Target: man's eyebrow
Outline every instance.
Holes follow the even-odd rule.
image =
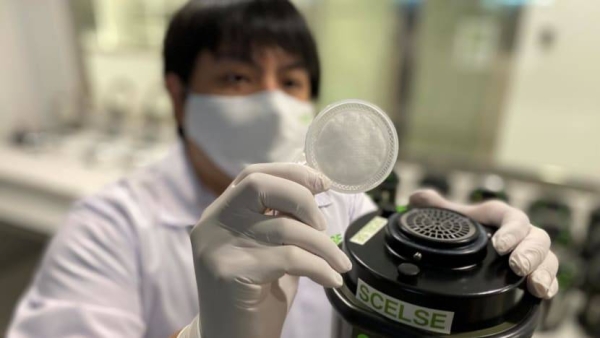
[[[301,68],[307,69],[306,63],[300,60],[297,61],[293,62],[283,66],[278,69],[278,71],[284,71],[291,70]]]
[[[248,65],[254,68],[261,69],[260,65],[258,64],[251,58],[242,54],[236,53],[231,53],[221,52],[215,54],[215,59],[218,61],[230,61],[243,63]]]

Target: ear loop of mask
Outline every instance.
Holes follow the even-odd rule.
[[[191,89],[186,85],[184,85],[186,89],[187,90],[182,91],[182,99],[183,105],[185,108],[185,103],[187,99],[190,95],[191,93]],[[177,132],[181,140],[185,140],[186,139],[185,128],[184,129],[181,123],[177,127]],[[186,114],[185,110],[184,108],[184,114]]]

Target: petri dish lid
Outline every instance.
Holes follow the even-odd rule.
[[[309,127],[305,142],[305,155],[307,164],[314,169],[319,171],[332,180],[332,190],[344,193],[356,193],[368,191],[380,184],[389,176],[396,162],[398,154],[398,138],[396,130],[392,122],[386,114],[377,106],[368,102],[360,100],[344,100],[329,105],[318,114]]]

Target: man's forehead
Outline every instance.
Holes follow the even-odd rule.
[[[301,57],[293,53],[287,51],[281,47],[277,46],[252,46],[248,48],[241,48],[238,46],[230,46],[226,45],[217,49],[212,55],[217,60],[224,60],[231,59],[254,63],[261,63],[268,60],[274,60],[286,63],[296,63],[301,61]]]

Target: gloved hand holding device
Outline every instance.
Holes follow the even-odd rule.
[[[329,189],[330,181],[311,168],[297,164],[274,163],[253,165],[246,168],[216,201],[206,209],[191,235],[200,302],[200,327],[198,331],[198,319],[180,333],[179,337],[196,337],[200,331],[203,338],[272,338],[280,336],[285,318],[296,293],[299,276],[306,276],[325,287],[338,287],[342,285],[341,273],[351,269],[351,262],[323,231],[327,224],[314,199],[314,195]]]
[[[445,199],[434,190],[421,190],[412,194],[409,202],[412,207],[435,207],[449,209],[462,214],[484,225],[494,226],[499,228],[492,238],[492,243],[497,252],[501,255],[510,253],[509,264],[513,271],[520,276],[528,276],[527,283],[529,291],[537,297],[546,299],[551,298],[558,292],[559,285],[556,276],[559,264],[556,255],[550,251],[550,238],[544,230],[530,224],[529,219],[525,213],[500,201],[491,201],[474,205],[464,205],[451,202]]]

